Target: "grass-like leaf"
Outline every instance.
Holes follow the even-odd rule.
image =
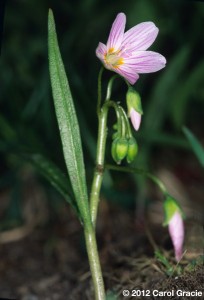
[[[198,140],[195,136],[189,129],[184,126],[182,129],[192,148],[199,161],[202,166],[203,168],[204,166],[204,149]]]
[[[64,156],[72,187],[79,210],[83,218],[87,218],[89,214],[88,199],[84,165],[81,141],[80,132],[70,89],[59,49],[53,14],[51,10],[49,10],[48,27],[48,42],[49,60],[50,76],[55,107],[61,138]]]
[[[81,217],[76,203],[74,197],[69,179],[54,163],[50,161],[42,155],[40,154],[30,154],[23,157],[27,160],[40,172],[43,177],[47,179],[50,183],[62,196],[71,206],[77,215],[81,222]]]

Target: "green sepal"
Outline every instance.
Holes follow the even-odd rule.
[[[117,155],[116,148],[118,138],[115,138],[112,143],[111,150],[111,154],[114,161],[118,164],[122,163],[121,162],[121,160],[119,160]]]
[[[168,195],[167,195],[163,205],[164,205],[164,209],[165,219],[163,223],[163,226],[167,226],[170,222],[173,216],[176,212],[178,212],[180,213],[182,218],[184,218],[184,214],[179,204],[178,203],[172,196]]]
[[[129,163],[133,162],[136,156],[137,156],[138,150],[138,145],[135,139],[136,138],[131,137],[128,141],[128,149],[126,158],[128,163]]]
[[[117,164],[120,164],[121,160],[123,160],[127,154],[128,148],[128,142],[126,138],[117,138],[113,141],[112,145],[112,149],[111,150],[112,156],[114,160]]]
[[[116,152],[119,159],[120,160],[124,159],[127,154],[128,148],[128,142],[126,138],[119,138],[117,141],[116,148]]]
[[[143,113],[142,107],[141,100],[139,93],[135,91],[136,90],[132,87],[129,87],[126,95],[126,99],[128,111],[128,115],[130,115],[130,112],[132,108],[140,114],[142,115]]]

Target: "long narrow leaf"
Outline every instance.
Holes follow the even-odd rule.
[[[77,215],[80,220],[82,218],[81,217],[76,203],[74,199],[74,197],[69,179],[65,175],[54,163],[50,161],[42,155],[40,154],[30,154],[23,157],[27,160],[40,172],[42,176],[46,178],[50,183],[62,196],[71,206]]]
[[[184,127],[183,126],[183,131],[189,142],[190,143],[193,150],[199,161],[202,166],[203,168],[204,166],[204,149],[198,140],[195,136],[188,128]]]
[[[58,44],[53,14],[51,10],[49,11],[48,30],[48,41],[49,61],[51,84],[55,107],[62,143],[64,156],[67,168],[74,193],[82,217],[86,217],[89,213],[88,204],[88,199],[84,165],[81,141],[78,123],[73,102],[71,93],[65,71],[60,52]]]

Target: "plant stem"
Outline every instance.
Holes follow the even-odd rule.
[[[129,121],[128,120],[127,116],[124,110],[120,105],[119,108],[123,117],[123,118],[125,122],[125,128],[127,133],[127,137],[130,138],[132,137],[132,134]]]
[[[91,192],[90,197],[90,208],[92,223],[95,228],[97,213],[99,200],[99,196],[103,178],[104,166],[105,148],[106,144],[107,132],[107,124],[108,106],[104,105],[101,111],[99,119],[98,137],[97,148],[96,166],[95,170],[94,175]]]
[[[109,100],[104,103],[104,104],[101,109],[99,118],[98,139],[97,144],[96,165],[92,186],[90,197],[90,208],[92,223],[95,228],[97,215],[99,200],[99,196],[103,178],[104,168],[105,150],[106,146],[107,134],[107,122],[108,112],[110,107],[114,108],[116,114],[119,121],[120,121],[120,111],[117,104],[113,101]]]
[[[146,171],[142,169],[128,167],[124,167],[112,165],[107,164],[106,166],[105,164],[105,168],[110,169],[108,170],[113,170],[117,171],[133,173],[139,174],[147,177],[153,181],[153,182],[157,184],[157,185],[164,195],[167,195],[168,193],[165,186],[164,185],[157,177],[147,171]]]
[[[111,98],[112,86],[114,81],[118,76],[119,75],[115,75],[112,77],[111,78],[108,83],[107,91],[106,96],[106,100],[105,101],[111,100],[109,99]]]
[[[105,292],[103,279],[102,274],[99,257],[97,247],[95,233],[95,231],[91,222],[87,221],[84,224],[84,230],[86,245],[89,261],[92,277],[94,287],[95,295],[95,300],[105,300]]]

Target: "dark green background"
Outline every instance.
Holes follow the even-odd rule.
[[[49,1],[16,0],[7,2],[6,9],[2,50],[0,61],[0,187],[3,191],[8,188],[15,190],[13,199],[8,206],[13,211],[9,215],[19,218],[21,211],[21,206],[16,199],[20,199],[21,181],[18,171],[28,166],[19,157],[20,153],[29,152],[42,153],[57,164],[66,173],[52,99],[48,70],[47,45],[47,21],[48,7],[52,8],[55,18],[59,43],[73,96],[80,126],[83,143],[88,185],[91,181],[94,163],[97,129],[96,105],[97,87],[97,77],[101,64],[94,54],[99,41],[106,43],[111,25],[118,12],[124,12],[127,16],[127,29],[142,21],[153,21],[159,29],[159,34],[151,49],[164,55],[167,60],[167,67],[158,73],[141,75],[135,87],[141,95],[144,113],[141,129],[135,136],[138,140],[140,152],[134,165],[156,171],[155,161],[159,161],[158,157],[162,155],[161,165],[167,166],[179,161],[179,156],[189,152],[189,146],[182,131],[183,124],[191,129],[202,142],[203,137],[204,99],[204,45],[203,40],[204,6],[202,2],[167,0],[93,1],[95,0]],[[122,80],[115,85],[113,93],[114,100],[119,101],[125,107],[125,99],[126,87]],[[110,173],[105,176],[104,193],[112,198],[120,198],[116,191],[112,192],[113,178]],[[112,162],[110,155],[111,136],[109,136],[107,151],[107,161]],[[112,74],[108,70],[104,76],[104,87]],[[133,183],[142,187],[144,183],[139,182],[133,177]],[[110,127],[116,119],[110,114]],[[118,176],[113,180],[123,180]],[[4,211],[2,218],[6,217]]]

